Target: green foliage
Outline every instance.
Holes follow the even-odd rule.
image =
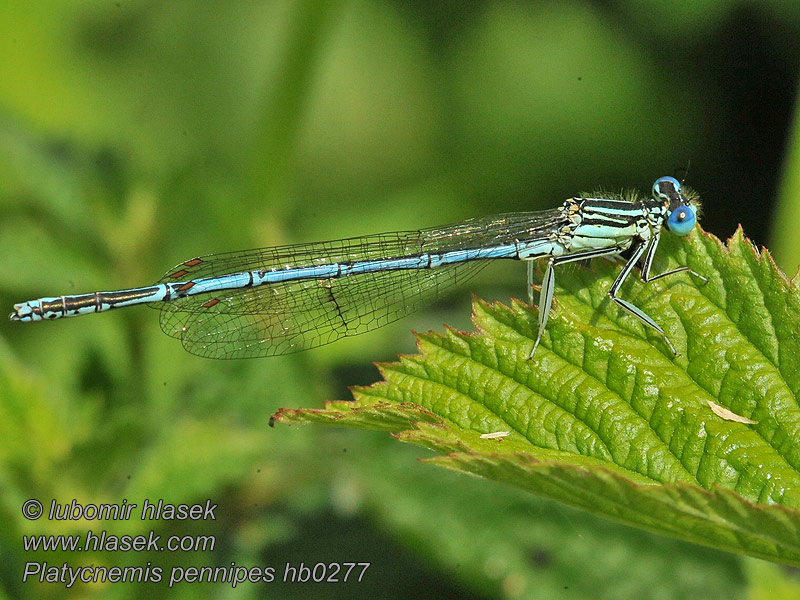
[[[797,234],[797,224],[800,220],[800,120],[795,116],[795,124],[787,145],[786,163],[782,178],[781,192],[778,199],[773,227],[771,245],[778,265],[789,273],[796,272],[800,263],[800,238]]]
[[[711,199],[720,180],[733,181],[718,147],[734,131],[724,86],[707,69],[718,64],[721,34],[741,3],[730,0],[601,3],[421,2],[279,0],[259,3],[53,1],[2,11],[0,35],[0,305],[42,296],[122,288],[154,282],[175,263],[199,254],[423,227],[483,214],[552,207],[580,189],[642,187],[692,161],[687,183],[701,181]],[[465,309],[445,303],[392,326],[304,354],[268,360],[221,363],[193,358],[159,331],[156,312],[143,308],[31,326],[0,320],[0,519],[0,598],[265,597],[424,597],[639,598],[660,593],[665,597],[742,597],[755,561],[637,530],[536,497],[525,491],[408,462],[428,449],[396,444],[388,435],[340,430],[267,429],[266,422],[279,406],[318,406],[322,398],[344,397],[346,384],[375,380],[369,359],[390,357],[412,345],[408,329],[466,323]],[[114,534],[214,534],[220,545],[215,554],[24,553],[22,534],[80,533],[99,523],[26,521],[20,503],[30,498],[111,502],[157,497],[177,502],[220,501],[216,524],[105,523]],[[370,587],[287,586],[279,591],[263,586],[166,588],[150,585],[63,586],[21,582],[22,567],[28,559],[77,564],[178,563],[219,566],[309,561],[372,559]],[[559,314],[570,315],[568,302],[602,302],[612,267],[598,264],[590,271],[559,269],[559,283],[581,290],[575,298],[560,290]],[[470,289],[489,299],[524,293],[514,263],[491,268]],[[514,346],[531,331],[531,313],[479,307]],[[427,424],[427,444],[455,448],[461,439],[436,438],[442,416],[419,410],[412,418]],[[570,367],[569,344],[552,338],[541,349],[541,360]],[[471,441],[486,453],[532,443],[515,431],[502,442],[480,439],[473,430]],[[635,320],[589,321],[600,329],[650,337]],[[800,23],[783,1],[748,6],[754,16],[783,11],[789,29]],[[394,403],[368,424],[410,429]],[[767,27],[780,63],[795,68],[779,27]],[[416,376],[386,367],[386,375],[412,386]],[[791,210],[781,214],[788,239],[798,224]],[[760,423],[744,431],[768,427],[768,417],[735,408]],[[443,353],[441,338],[427,336],[426,351]],[[673,342],[684,344],[680,323],[671,322]],[[576,446],[603,448],[590,434]],[[783,264],[792,271],[798,261],[787,251]],[[366,402],[380,387],[357,392]],[[768,573],[770,593],[780,571]],[[466,304],[468,288],[453,296]],[[625,466],[626,482],[638,473]],[[566,328],[554,317],[549,329]]]
[[[681,352],[675,359],[658,336],[606,300],[616,266],[595,261],[592,269],[562,269],[556,273],[558,303],[539,354],[528,360],[537,321],[534,310],[515,302],[511,307],[475,301],[473,318],[477,331],[419,335],[419,355],[403,357],[399,363],[381,365],[385,382],[354,391],[355,402],[330,402],[325,410],[282,410],[273,418],[279,422],[315,422],[396,431],[399,439],[427,447],[443,456],[429,460],[439,465],[509,483],[613,519],[694,542],[792,564],[800,564],[800,456],[794,443],[800,436],[797,405],[800,314],[798,288],[786,280],[766,252],[759,255],[739,230],[726,247],[708,233],[693,233],[686,242],[667,237],[658,257],[662,269],[684,264],[710,278],[707,285],[681,274],[646,285],[638,281],[623,289],[627,297],[657,319]],[[498,440],[480,437],[495,432],[505,432]],[[720,416],[719,405],[731,413]]]

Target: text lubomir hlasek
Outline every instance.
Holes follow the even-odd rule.
[[[218,505],[209,499],[203,504],[175,504],[167,503],[160,499],[155,502],[145,499],[140,511],[133,512],[139,506],[135,503],[129,503],[127,499],[123,499],[120,503],[102,504],[81,504],[75,498],[69,503],[60,504],[54,499],[51,504],[48,516],[48,520],[129,520],[137,517],[141,520],[215,520],[215,511]]]

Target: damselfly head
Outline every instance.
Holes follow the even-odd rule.
[[[658,179],[653,185],[653,197],[657,200],[664,202],[668,202],[669,211],[672,211],[679,206],[689,204],[683,193],[681,183],[676,179],[670,176],[666,176]]]
[[[691,204],[679,206],[670,212],[667,221],[667,227],[674,234],[683,236],[688,234],[692,229],[696,223],[696,210],[695,206]]]
[[[695,225],[697,216],[697,208],[695,202],[684,194],[681,183],[673,177],[666,176],[656,180],[653,186],[653,197],[657,200],[667,203],[667,219],[666,223],[669,230],[676,235],[687,235]]]

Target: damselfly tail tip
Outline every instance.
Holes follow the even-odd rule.
[[[26,303],[18,303],[13,306],[14,311],[9,316],[10,321],[24,321],[29,320],[30,310],[30,306]]]

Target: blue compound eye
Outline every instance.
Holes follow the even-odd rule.
[[[653,196],[656,198],[669,199],[678,195],[681,193],[681,185],[679,181],[673,177],[669,176],[665,176],[658,179],[653,185]]]
[[[667,226],[672,233],[683,236],[688,234],[692,229],[696,222],[696,216],[694,208],[688,205],[682,205],[672,211],[667,221]]]

